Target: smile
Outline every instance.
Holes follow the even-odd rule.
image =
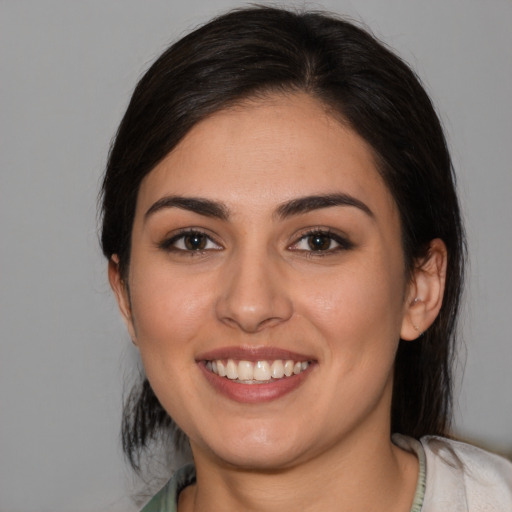
[[[260,360],[256,361],[227,359],[227,360],[218,359],[216,360],[209,360],[205,362],[206,369],[214,374],[242,384],[255,384],[270,383],[274,381],[287,378],[304,372],[310,365],[310,361],[295,361],[291,359]]]
[[[299,353],[276,347],[262,346],[257,347],[245,346],[228,346],[215,349],[198,355],[196,361],[200,370],[213,390],[217,393],[239,403],[254,404],[264,403],[282,398],[302,386],[305,381],[309,379],[318,363],[313,354]]]

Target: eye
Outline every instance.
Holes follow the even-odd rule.
[[[190,252],[199,252],[211,250],[220,250],[223,248],[218,244],[208,235],[200,231],[192,230],[183,231],[160,244],[160,248],[167,250]]]
[[[296,242],[290,247],[290,249],[299,251],[321,253],[331,253],[340,250],[346,250],[352,248],[353,244],[346,239],[338,235],[327,230],[314,230],[305,234]]]

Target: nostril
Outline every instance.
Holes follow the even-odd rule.
[[[229,326],[238,328],[248,333],[257,332],[263,329],[268,328],[288,320],[292,315],[293,309],[290,301],[274,298],[269,300],[256,303],[253,301],[251,305],[244,305],[241,300],[236,301],[227,299],[219,300],[216,309],[219,320]]]
[[[231,263],[218,284],[219,295],[216,305],[216,314],[219,320],[230,326],[239,328],[245,332],[254,332],[273,326],[290,318],[293,311],[292,303],[287,292],[288,282],[283,280],[283,273],[278,270],[270,260],[265,260],[263,254],[247,251]]]
[[[230,327],[239,329],[247,333],[255,333],[278,324],[279,324],[285,320],[279,317],[274,317],[266,318],[261,321],[251,321],[246,318],[240,318],[224,317],[219,319]]]

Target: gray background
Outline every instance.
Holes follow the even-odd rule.
[[[0,108],[1,122],[0,145],[0,508],[2,512],[135,511],[126,498],[133,484],[119,450],[118,431],[123,383],[129,381],[135,357],[107,284],[105,267],[97,245],[95,200],[109,144],[138,76],[168,43],[223,9],[243,4],[228,0],[134,1],[0,0]],[[508,0],[420,0],[335,0],[322,2],[325,8],[361,19],[417,69],[439,109],[454,157],[470,242],[471,263],[468,296],[463,323],[467,356],[464,381],[456,410],[457,432],[488,447],[512,455],[512,346],[511,337],[512,171],[512,2]]]

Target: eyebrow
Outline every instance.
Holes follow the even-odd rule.
[[[342,193],[336,193],[334,194],[314,195],[297,198],[286,202],[278,206],[275,212],[274,216],[283,219],[320,209],[338,206],[348,206],[358,208],[370,217],[374,219],[374,215],[370,208],[362,201],[348,194]],[[198,197],[166,196],[155,202],[145,213],[145,219],[157,212],[164,209],[171,208],[178,208],[196,213],[203,216],[217,218],[221,220],[228,220],[230,215],[229,209],[225,204],[220,202]]]
[[[337,193],[333,194],[317,195],[302,197],[286,202],[279,206],[276,211],[277,216],[282,219],[293,216],[310,212],[319,209],[338,206],[348,206],[358,208],[373,219],[374,215],[370,208],[362,201],[348,194],[342,193]]]
[[[228,208],[222,203],[202,198],[175,196],[166,196],[155,202],[145,213],[145,219],[160,210],[170,208],[178,208],[196,213],[208,217],[217,218],[223,220],[227,220],[229,216]]]

